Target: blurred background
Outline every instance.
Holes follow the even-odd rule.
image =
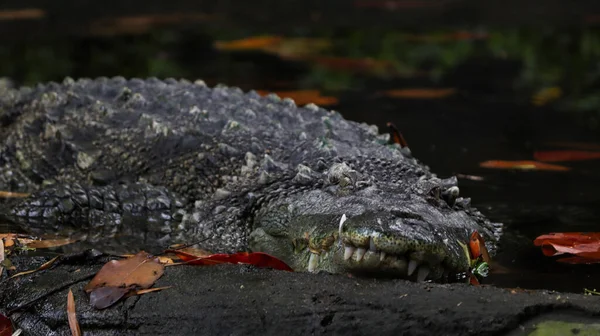
[[[292,98],[300,105],[312,102],[341,112],[347,119],[379,125],[380,132],[386,132],[390,121],[402,132],[413,154],[440,176],[459,175],[462,196],[472,197],[475,205],[493,220],[505,223],[507,232],[495,271],[484,283],[507,287],[544,288],[575,292],[600,287],[600,264],[564,264],[544,255],[532,242],[537,236],[551,232],[600,232],[600,210],[600,2],[592,0],[471,1],[467,0],[278,0],[256,0],[200,1],[184,0],[74,1],[2,0],[0,10],[0,86],[32,86],[42,81],[61,81],[66,77],[145,77],[203,79],[210,87],[218,83]]]

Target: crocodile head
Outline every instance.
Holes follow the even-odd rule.
[[[281,197],[273,198],[260,207],[253,220],[253,230],[249,236],[249,247],[254,251],[262,251],[282,259],[297,271],[344,273],[383,275],[418,280],[451,281],[469,269],[468,257],[460,243],[466,244],[472,232],[477,230],[486,240],[487,247],[492,253],[501,230],[501,224],[492,224],[478,211],[470,207],[469,200],[459,197],[456,178],[441,180],[417,165],[408,165],[404,162],[376,161],[377,169],[371,169],[359,158],[332,165],[320,178],[324,181],[317,187],[300,188]]]

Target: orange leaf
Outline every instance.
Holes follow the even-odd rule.
[[[254,50],[260,50],[280,44],[282,42],[283,38],[279,36],[257,36],[231,41],[215,41],[215,48],[219,50],[226,51]]]
[[[74,297],[71,289],[69,289],[67,300],[67,312],[69,325],[71,332],[72,336],[80,336],[81,332],[79,324],[77,320],[75,305]]]
[[[4,315],[0,314],[0,336],[11,336],[13,332],[12,325],[11,321],[6,317]]]
[[[540,151],[534,152],[534,158],[539,161],[548,162],[573,161],[578,161],[598,159],[600,158],[600,152],[587,151],[573,150],[556,150],[554,151]]]
[[[321,106],[325,106],[334,105],[338,103],[338,99],[334,97],[328,96],[322,96],[318,90],[299,90],[295,91],[282,91],[278,92],[260,91],[256,92],[264,97],[270,93],[274,93],[282,98],[290,98],[294,100],[297,105],[305,105],[311,103]]]
[[[412,89],[401,89],[384,91],[383,95],[393,98],[416,99],[436,99],[445,98],[453,95],[456,93],[456,89],[451,88],[437,89],[423,89],[416,88]]]
[[[155,281],[163,275],[165,266],[158,262],[156,258],[143,251],[141,251],[131,258],[120,260],[112,260],[105,264],[92,280],[86,285],[85,290],[88,293],[97,288],[104,287],[116,287],[127,288],[131,287],[148,288],[153,285]]]
[[[560,171],[567,171],[571,168],[563,166],[556,165],[533,161],[514,161],[494,160],[490,160],[480,163],[480,167],[486,168],[501,169],[507,169],[530,170]]]
[[[388,121],[387,125],[390,130],[390,133],[393,143],[398,144],[403,148],[408,146],[408,145],[402,134],[393,123],[389,122]]]
[[[260,252],[251,253],[247,252],[240,252],[232,254],[215,254],[203,257],[200,257],[175,250],[167,250],[167,252],[174,253],[188,264],[197,265],[211,265],[225,263],[240,264],[249,264],[263,268],[270,267],[279,270],[292,271],[294,270],[282,261],[268,254]]]

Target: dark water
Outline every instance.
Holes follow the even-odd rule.
[[[532,160],[535,150],[560,149],[551,142],[599,144],[600,96],[599,80],[600,32],[587,29],[565,32],[549,29],[484,31],[480,29],[460,36],[457,31],[383,32],[350,31],[303,34],[330,41],[331,49],[306,57],[291,57],[264,50],[220,50],[214,47],[214,41],[224,38],[217,33],[160,31],[134,36],[96,37],[60,39],[34,44],[18,43],[0,48],[0,73],[26,85],[43,80],[60,80],[65,76],[78,77],[115,76],[203,78],[209,85],[221,83],[242,88],[279,91],[286,90],[315,89],[340,101],[328,107],[339,111],[348,119],[378,125],[383,132],[387,122],[393,122],[402,132],[415,156],[428,165],[440,176],[459,174],[480,176],[482,181],[460,180],[461,194],[472,198],[474,204],[493,220],[505,223],[507,232],[502,250],[495,260],[501,267],[484,283],[507,287],[544,288],[575,292],[600,287],[600,265],[572,265],[557,263],[554,258],[544,257],[531,241],[537,236],[549,232],[600,231],[600,214],[598,188],[600,184],[600,160],[556,163],[572,168],[567,172],[498,170],[480,168],[479,163],[488,160]],[[400,89],[453,90],[444,97],[388,97],[382,92]],[[368,57],[391,63],[392,67],[381,70],[363,69],[356,63],[346,64],[348,58],[363,59]],[[317,45],[309,43],[290,52],[295,55],[310,52]],[[550,98],[535,93],[558,87],[562,93]],[[318,61],[328,57],[335,57],[336,68]],[[244,38],[243,33],[229,34]]]

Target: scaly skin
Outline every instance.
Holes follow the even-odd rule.
[[[121,244],[131,248],[154,248],[176,243],[195,243],[214,252],[263,251],[280,258],[298,271],[361,272],[389,273],[396,276],[442,280],[450,273],[464,272],[468,266],[465,254],[458,242],[466,243],[475,229],[484,236],[493,254],[502,225],[491,223],[464,198],[459,197],[455,178],[441,180],[410,155],[408,149],[387,144],[388,136],[378,134],[376,127],[344,120],[338,112],[324,110],[312,104],[299,108],[290,100],[222,87],[210,89],[201,82],[148,79],[94,79],[72,80],[16,90],[8,89],[0,96],[0,167],[0,190],[34,193],[29,199],[5,204],[5,216],[25,230],[36,233],[58,232],[96,243],[115,236]],[[343,214],[348,219],[340,226]]]

